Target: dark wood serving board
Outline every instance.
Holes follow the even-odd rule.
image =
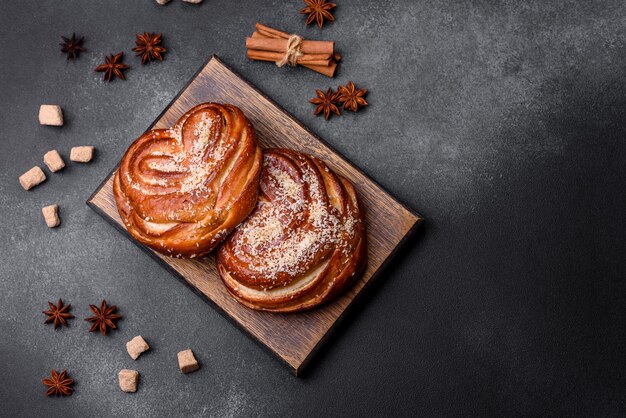
[[[366,214],[368,257],[366,270],[358,282],[339,298],[317,309],[298,314],[275,314],[255,311],[242,306],[231,297],[222,283],[216,270],[213,254],[201,259],[176,259],[161,255],[143,246],[139,245],[171,272],[216,306],[251,336],[265,346],[287,365],[297,375],[319,347],[338,320],[365,286],[380,272],[385,263],[407,237],[421,223],[421,217],[402,205],[372,180],[260,91],[229,68],[214,55],[200,70],[149,128],[165,128],[174,125],[177,119],[190,108],[202,102],[220,102],[233,104],[241,108],[253,125],[262,147],[285,147],[312,154],[326,161],[330,167],[353,182],[357,190]],[[112,179],[115,168],[88,200],[87,204],[128,237],[117,211],[112,192]]]

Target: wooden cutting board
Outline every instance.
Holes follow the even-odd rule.
[[[170,258],[138,244],[162,265],[228,316],[246,332],[276,355],[298,375],[342,315],[367,284],[375,277],[402,243],[418,226],[422,219],[397,201],[377,184],[255,87],[228,67],[214,55],[209,60],[173,100],[149,128],[166,128],[174,125],[178,118],[194,105],[205,102],[231,103],[241,108],[253,125],[262,147],[285,147],[312,154],[326,161],[333,170],[352,181],[357,190],[366,214],[368,257],[366,270],[358,282],[339,298],[317,309],[298,314],[275,314],[255,311],[242,306],[231,297],[222,283],[216,270],[214,256],[190,260]],[[102,183],[86,203],[129,238],[117,211],[112,192],[112,179],[117,167]],[[129,145],[135,138],[128,138]]]

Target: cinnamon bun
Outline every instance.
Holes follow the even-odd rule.
[[[218,250],[218,271],[227,288],[240,303],[254,309],[276,312],[294,312],[313,308],[335,297],[350,285],[364,267],[366,258],[365,227],[355,188],[347,179],[332,172],[324,162],[312,156],[287,149],[264,150],[259,199],[253,213],[240,224]]]
[[[123,157],[114,179],[113,191],[120,216],[129,233],[141,243],[166,255],[185,257],[201,256],[211,251],[254,209],[258,194],[259,179],[262,162],[262,154],[253,128],[240,109],[230,104],[205,103],[195,106],[183,115],[171,129],[153,129],[140,136],[129,148]]]

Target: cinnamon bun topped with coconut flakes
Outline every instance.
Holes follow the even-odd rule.
[[[366,257],[365,228],[355,189],[347,179],[332,172],[324,162],[312,156],[287,149],[264,150],[260,195],[255,209],[249,217],[239,225],[218,250],[218,271],[227,288],[238,301],[250,308],[276,312],[292,312],[310,309],[335,297],[351,284],[364,267]]]
[[[171,129],[154,129],[146,132],[131,145],[123,157],[114,178],[113,191],[119,214],[129,233],[141,243],[166,255],[185,257],[201,256],[211,251],[254,209],[258,194],[259,179],[262,162],[262,154],[253,128],[240,109],[230,104],[206,103],[195,106],[183,115]]]

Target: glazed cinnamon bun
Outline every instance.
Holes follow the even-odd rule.
[[[141,243],[163,254],[182,257],[194,257],[204,255],[212,250],[254,209],[258,194],[259,179],[262,163],[262,154],[253,128],[240,109],[230,104],[205,103],[195,106],[182,116],[171,129],[153,129],[140,136],[129,148],[123,157],[114,179],[113,191],[120,216],[129,233]]]
[[[355,188],[348,180],[332,172],[324,162],[312,156],[287,149],[264,150],[260,195],[255,209],[249,217],[239,225],[218,250],[218,271],[227,288],[240,303],[254,309],[276,312],[294,312],[313,308],[335,297],[350,285],[364,267],[366,258],[365,227]]]

